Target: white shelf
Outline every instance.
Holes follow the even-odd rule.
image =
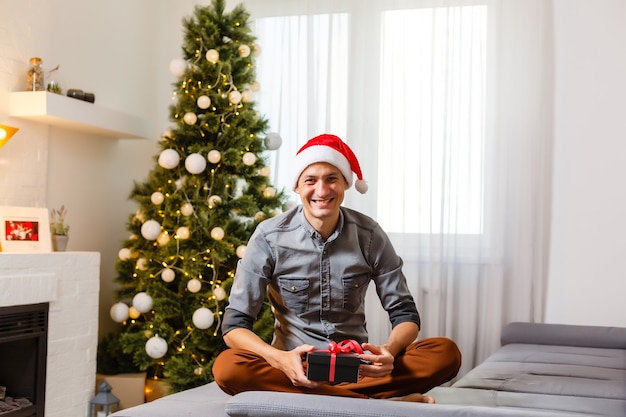
[[[9,115],[13,117],[22,118],[82,132],[114,138],[146,138],[150,136],[149,124],[144,120],[135,116],[101,107],[96,104],[44,91],[28,92],[10,92],[10,106]]]

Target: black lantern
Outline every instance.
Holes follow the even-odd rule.
[[[105,417],[109,415],[113,412],[119,409],[119,399],[111,393],[112,388],[105,380],[98,386],[98,392],[90,401],[89,417]]]

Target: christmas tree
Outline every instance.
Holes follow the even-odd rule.
[[[131,355],[136,366],[152,376],[165,378],[174,392],[204,384],[212,380],[211,368],[215,357],[225,348],[220,331],[221,319],[238,260],[243,256],[248,239],[259,222],[278,213],[284,204],[284,194],[271,186],[264,157],[266,151],[279,148],[281,141],[280,135],[267,131],[268,122],[254,109],[254,93],[257,89],[253,61],[259,49],[248,25],[249,13],[240,5],[226,14],[223,0],[213,0],[210,6],[196,6],[192,16],[183,19],[184,38],[181,58],[172,60],[169,69],[177,79],[170,108],[171,129],[163,135],[155,166],[144,183],[135,183],[130,198],[139,204],[138,212],[130,216],[127,226],[132,236],[123,243],[116,266],[118,288],[115,303],[111,308],[111,318],[123,324],[118,340],[122,351]],[[271,336],[273,318],[267,307],[257,323],[256,332],[266,340]]]

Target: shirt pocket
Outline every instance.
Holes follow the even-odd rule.
[[[352,313],[353,313],[363,308],[366,292],[370,278],[368,274],[362,274],[343,278],[342,277],[343,287],[343,303],[344,309]]]
[[[282,296],[285,307],[292,312],[296,314],[302,314],[306,312],[308,307],[308,291],[310,284],[309,279],[305,278],[289,278],[281,277],[279,281],[280,292]]]

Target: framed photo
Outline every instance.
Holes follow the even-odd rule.
[[[51,237],[49,225],[48,208],[18,207],[0,206],[0,243],[3,252],[25,252],[29,253],[46,252],[52,252]]]

